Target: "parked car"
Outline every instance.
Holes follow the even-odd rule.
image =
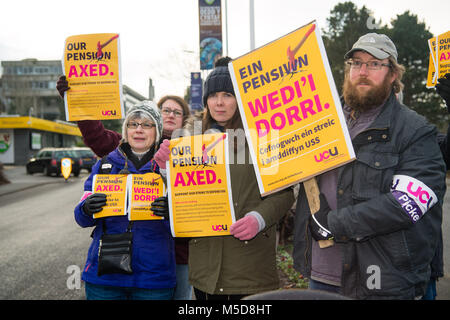
[[[54,174],[58,177],[61,173],[61,158],[72,158],[72,172],[75,177],[79,176],[81,168],[81,160],[77,153],[71,148],[43,148],[35,155],[37,156],[31,158],[26,165],[26,171],[29,175],[37,172],[41,172],[48,176]]]
[[[96,163],[98,159],[94,152],[89,148],[85,147],[76,147],[72,148],[77,154],[79,158],[81,158],[82,163],[81,164],[81,169],[85,169],[89,172],[93,171],[92,170],[92,166]]]

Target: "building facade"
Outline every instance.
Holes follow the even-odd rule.
[[[64,102],[60,97],[56,87],[56,83],[58,79],[63,73],[61,60],[48,60],[26,59],[19,61],[1,61],[2,75],[0,79],[0,114],[27,116],[32,116],[43,119],[50,120],[65,120],[65,115]],[[149,99],[127,86],[123,85],[123,95],[125,111],[134,104],[143,100]],[[154,89],[150,78],[149,89],[150,94]]]
[[[81,141],[81,133],[77,125],[59,120],[51,121],[32,117],[4,116],[0,116],[0,162],[6,164],[23,165],[42,148],[47,147],[70,147],[78,145]]]
[[[0,80],[0,162],[7,164],[23,165],[28,161],[29,157],[36,153],[40,148],[49,147],[70,147],[82,143],[80,131],[75,123],[65,122],[65,113],[64,102],[56,89],[56,83],[59,77],[63,74],[61,60],[51,60],[45,61],[34,59],[27,59],[19,61],[1,61],[2,72]],[[124,107],[125,111],[138,102],[148,99],[126,85],[122,85]],[[103,122],[106,128],[121,131],[121,120],[110,120]]]
[[[61,60],[50,60],[46,61],[34,59],[26,59],[19,61],[1,61],[2,73],[0,89],[0,114],[16,114],[26,116],[33,116],[47,120],[64,119],[64,102],[60,98],[56,89],[56,82],[59,76],[63,74]]]

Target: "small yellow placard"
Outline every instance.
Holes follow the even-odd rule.
[[[171,228],[173,237],[197,237],[230,235],[230,225],[235,221],[235,217],[230,184],[230,177],[228,161],[228,142],[227,135],[223,133],[198,135],[174,139],[170,141],[171,154],[168,162],[167,179],[170,187],[168,191]]]
[[[428,40],[428,44],[430,49],[429,66],[427,80],[427,88],[434,88],[437,83],[437,79],[443,77],[446,73],[450,73],[450,31],[449,31],[436,37],[434,37]]]
[[[120,65],[120,42],[119,34],[111,33],[103,33],[101,34],[93,34],[77,35],[68,37],[65,42],[64,56],[62,60],[64,73],[67,79],[70,88],[65,95],[65,109],[67,121],[91,120],[101,120],[122,119],[124,113]]]
[[[106,206],[104,206],[102,211],[93,215],[94,218],[100,218],[110,216],[121,216],[126,214],[126,202],[127,180],[127,175],[121,174],[114,174],[110,175],[106,174],[98,174],[94,176],[93,190],[91,191],[94,193],[102,193],[106,194]]]
[[[164,195],[165,189],[163,180],[159,174],[153,173],[149,173],[145,174],[133,174],[128,176],[128,188],[130,199],[128,209],[128,218],[133,221],[138,220],[161,220],[165,218],[154,215],[150,208],[151,208],[151,204],[155,199]]]

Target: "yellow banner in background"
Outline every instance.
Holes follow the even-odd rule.
[[[234,210],[231,191],[228,158],[228,140],[225,133],[190,136],[170,140],[171,154],[167,170],[169,189],[168,195],[169,199],[170,220],[173,237],[188,237],[221,236],[230,234],[229,230],[231,225],[235,220]]]
[[[76,124],[68,123],[63,123],[52,121],[31,117],[0,117],[0,128],[22,128],[35,129],[45,131],[60,133],[70,135],[78,136],[82,136],[80,131]]]
[[[103,210],[98,213],[94,214],[94,218],[100,218],[110,216],[122,216],[126,214],[126,207],[127,175],[123,174],[114,174],[110,175],[106,174],[98,174],[94,176],[93,186],[92,193],[102,193],[106,194],[106,206],[103,207]]]
[[[437,79],[442,78],[446,73],[450,73],[450,31],[449,31],[436,37],[434,37],[428,40],[428,43],[430,51],[429,66],[428,70],[427,83],[426,88],[434,88],[437,83]]]
[[[130,197],[128,212],[128,219],[132,221],[139,220],[162,220],[163,217],[154,215],[150,208],[151,208],[151,204],[155,199],[164,195],[165,189],[163,180],[159,174],[153,173],[148,173],[146,174],[133,174],[128,176],[128,189]]]
[[[88,34],[71,36],[66,39],[63,60],[62,58],[64,72],[69,84],[70,89],[65,93],[65,108],[67,121],[89,120],[101,120],[122,119],[124,113],[120,65],[120,47],[119,34],[111,33],[104,33],[100,34]]]
[[[430,53],[429,56],[429,65],[427,78],[427,82],[426,87],[429,88],[434,88],[436,83],[437,83],[436,73],[436,70],[432,53]]]
[[[287,35],[230,62],[229,67],[255,170],[260,191],[263,196],[277,191],[352,161],[355,157],[338,94],[336,89],[318,27],[314,21],[292,32]]]

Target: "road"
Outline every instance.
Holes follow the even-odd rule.
[[[90,240],[90,229],[81,229],[75,222],[73,216],[73,210],[80,198],[86,174],[77,178],[71,177],[66,183],[63,178],[45,177],[39,174],[26,177],[23,166],[23,176],[18,172],[11,173],[8,177],[11,181],[18,181],[25,184],[28,178],[40,181],[41,185],[0,196],[0,271],[0,280],[1,286],[0,299],[35,300],[65,300],[84,299],[84,288],[82,282],[80,289],[76,288],[79,283],[79,271],[83,268],[86,254]]]
[[[79,273],[84,266],[85,258],[90,241],[90,228],[83,229],[76,224],[73,217],[73,209],[80,199],[83,188],[83,183],[87,176],[87,172],[82,172],[78,178],[72,176],[66,183],[63,178],[46,177],[41,174],[36,174],[32,176],[26,175],[24,167],[6,167],[6,175],[13,183],[6,185],[0,185],[0,300],[12,299],[21,300],[70,300],[85,299],[83,281],[78,289],[79,279]],[[448,191],[444,200],[443,236],[444,240],[444,260],[445,276],[437,282],[438,300],[450,300],[450,178],[447,182]]]

